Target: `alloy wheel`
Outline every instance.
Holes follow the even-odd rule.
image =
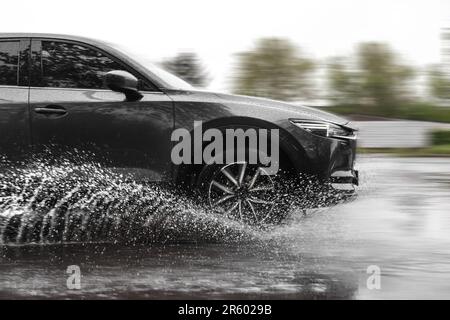
[[[276,196],[276,190],[275,185],[271,177],[267,173],[263,167],[255,165],[250,165],[246,162],[236,162],[224,166],[214,175],[209,185],[208,192],[209,203],[212,209],[227,216],[229,218],[251,224],[259,224],[265,221],[271,214],[274,208]]]

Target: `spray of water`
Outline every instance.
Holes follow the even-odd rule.
[[[23,167],[9,166],[10,169],[0,173],[0,244],[22,243],[89,242],[105,241],[110,242],[136,243],[182,241],[247,241],[256,236],[257,232],[252,228],[211,213],[174,192],[161,187],[139,183],[102,167],[92,162],[77,164],[66,160],[51,164],[42,160],[36,160]]]
[[[269,229],[273,234],[273,227],[253,227],[211,212],[195,203],[174,189],[137,182],[130,177],[116,173],[90,160],[89,155],[75,150],[62,159],[55,160],[51,155],[36,156],[29,163],[14,164],[5,159],[0,158],[0,169],[0,244],[47,243],[95,242],[136,243],[199,241],[224,242],[237,242],[261,240],[267,238]],[[294,197],[302,200],[301,207],[322,207],[343,201],[342,195],[314,183],[307,183],[302,192]],[[312,195],[311,199],[304,195]],[[289,193],[294,189],[290,186]]]

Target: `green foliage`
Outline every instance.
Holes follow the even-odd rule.
[[[431,146],[423,148],[358,148],[357,152],[363,154],[392,154],[396,156],[409,157],[429,157],[444,156],[446,157],[450,155],[450,144],[443,145]]]
[[[356,114],[372,116],[389,117],[403,119],[424,121],[445,122],[450,123],[450,107],[444,107],[436,106],[426,103],[404,103],[396,106],[394,110],[384,114],[383,110],[371,108],[365,108],[365,106],[354,104],[344,104],[323,108],[323,110],[345,115]]]
[[[396,106],[401,102],[406,100],[408,82],[414,74],[413,69],[407,66],[400,64],[396,55],[388,45],[380,43],[361,43],[357,49],[356,56],[346,62],[343,58],[336,58],[332,59],[328,66],[328,75],[330,87],[332,91],[332,95],[337,103],[351,105],[358,105],[362,108],[367,109],[373,109],[377,110],[384,115],[394,114]]]
[[[201,87],[206,86],[209,81],[209,79],[204,67],[198,57],[195,53],[187,52],[183,52],[178,54],[174,57],[166,60],[162,62],[162,66],[168,71],[178,76],[187,82],[195,86]]]
[[[431,94],[435,97],[441,99],[450,99],[450,79],[443,71],[439,69],[439,66],[434,66],[430,68],[428,76],[429,86]]]
[[[431,104],[427,103],[422,103],[418,102],[416,103],[410,103],[399,106],[395,116],[399,118],[405,119],[425,121],[444,122],[450,122],[450,108],[448,107],[435,106]]]
[[[450,145],[450,130],[436,130],[431,133],[431,139],[432,145],[436,146],[449,145]]]
[[[413,73],[411,68],[399,64],[395,55],[387,45],[376,43],[364,43],[359,46],[358,54],[359,64],[361,68],[361,93],[367,98],[372,99],[375,105],[384,110],[385,112],[390,113],[402,96],[406,86],[406,81],[411,77]]]
[[[308,78],[309,74],[314,68],[314,62],[301,55],[296,47],[289,40],[274,38],[266,38],[258,40],[254,50],[238,54],[238,62],[233,91],[238,94],[268,97],[280,100],[293,100],[310,96],[310,86],[311,82]]]
[[[331,99],[338,103],[352,104],[356,104],[359,98],[359,87],[356,78],[352,72],[348,70],[345,64],[345,60],[342,58],[332,58],[328,66],[328,74],[330,86],[333,90]]]

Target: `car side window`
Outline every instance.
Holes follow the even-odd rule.
[[[108,72],[114,70],[124,70],[121,65],[97,50],[79,44],[54,41],[42,41],[41,59],[42,65],[42,85],[46,87],[71,88],[94,89],[106,89],[103,82],[103,75]]]
[[[11,85],[15,86],[18,85],[19,58],[19,54],[20,48],[19,41],[0,41],[0,85]]]
[[[67,88],[96,89],[107,89],[103,81],[103,75],[112,70],[126,70],[133,74],[134,72],[126,68],[120,63],[99,51],[92,48],[75,43],[69,43],[57,41],[42,41],[41,58],[41,67],[42,73],[40,86],[46,87]],[[139,80],[138,89],[146,91],[154,91],[155,87],[137,76]]]

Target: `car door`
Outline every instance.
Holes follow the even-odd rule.
[[[169,97],[152,86],[148,79],[144,79],[128,66],[106,52],[85,43],[50,39],[33,39],[31,48],[33,65],[32,84],[30,89],[31,127],[33,144],[37,152],[44,152],[54,158],[80,158],[93,160],[103,165],[129,172],[137,172],[146,178],[159,181],[169,178],[171,166],[170,157],[170,137],[173,126],[173,104]],[[132,102],[125,101],[124,95],[110,90],[104,86],[102,76],[110,70],[125,70],[135,74],[140,81],[140,87],[143,97],[140,101]]]
[[[30,39],[17,38],[3,39],[0,38],[0,158],[6,158],[10,160],[22,160],[29,150],[30,138],[30,124],[28,104],[29,91],[28,74],[28,66]]]

